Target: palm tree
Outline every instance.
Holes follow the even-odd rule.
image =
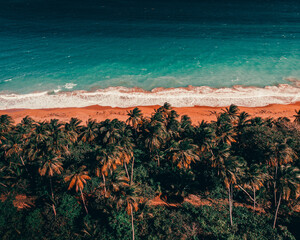
[[[82,122],[82,121],[76,118],[71,118],[69,123],[66,123],[65,126],[65,133],[72,142],[75,143],[77,139],[82,128],[80,125]]]
[[[155,156],[155,160],[156,158],[158,166],[160,165],[160,161],[159,150],[164,143],[165,140],[167,136],[166,128],[164,124],[158,121],[154,120],[153,121],[146,123],[145,134],[145,146],[149,151],[152,156]]]
[[[236,128],[237,127],[239,133],[246,125],[247,127],[250,121],[248,118],[251,116],[247,113],[243,111],[243,112],[240,113],[237,118],[238,118],[237,124]]]
[[[48,129],[48,126],[46,122],[44,120],[43,122],[39,122],[34,125],[33,134],[30,138],[34,140],[34,142],[41,142],[45,140],[50,133]]]
[[[163,106],[159,107],[156,111],[155,109],[155,114],[153,116],[157,115],[157,117],[161,116],[161,121],[166,123],[167,120],[171,113],[172,109],[171,105],[169,103],[165,102]]]
[[[246,168],[245,171],[244,177],[242,179],[243,184],[238,184],[238,187],[244,191],[249,197],[253,202],[253,207],[255,212],[256,204],[256,191],[260,189],[263,185],[265,181],[269,179],[269,176],[265,167],[257,164],[252,164],[251,166]],[[250,189],[253,193],[253,197],[244,189]]]
[[[49,175],[47,176],[52,177],[56,174],[61,174],[61,173],[63,169],[61,161],[60,162],[61,158],[59,157],[54,157],[56,158],[48,159],[42,163],[40,169],[39,167],[39,172],[41,176]]]
[[[97,136],[96,131],[95,132],[97,125],[96,120],[89,119],[87,122],[85,127],[83,127],[82,131],[79,137],[82,140],[80,141],[92,143]]]
[[[15,132],[16,134],[20,135],[21,138],[26,139],[31,135],[32,135],[34,126],[34,121],[31,117],[27,116],[25,117],[24,117],[20,123],[16,125]]]
[[[52,119],[48,125],[49,136],[48,137],[46,142],[45,142],[47,146],[49,152],[53,153],[59,156],[62,154],[66,154],[69,155],[70,153],[68,148],[69,142],[70,144],[71,139],[67,138],[66,137],[63,127],[64,125],[61,123],[56,119]]]
[[[53,203],[52,205],[55,216],[56,216],[55,204],[54,194],[53,192],[52,177],[56,174],[60,175],[61,174],[63,169],[61,161],[60,162],[61,158],[59,157],[54,157],[56,158],[48,159],[42,163],[39,169],[39,173],[42,177],[43,176],[47,175],[49,178],[51,193]]]
[[[296,111],[298,110],[295,110],[296,114],[295,116],[294,114],[295,119],[294,120],[295,123],[300,124],[300,110]]]
[[[277,205],[274,219],[273,228],[275,228],[278,214],[278,211],[281,203],[281,199],[288,200],[291,198],[295,198],[296,199],[299,197],[300,193],[300,173],[299,169],[288,164],[289,165],[281,165],[278,172],[277,185],[278,190],[279,194],[279,199]]]
[[[13,125],[13,121],[11,116],[7,115],[0,115],[0,132],[7,132],[11,129]]]
[[[129,176],[127,168],[127,164],[129,164],[132,159],[131,171],[131,175],[130,180],[131,178],[131,185],[133,181],[133,175],[134,161],[133,150],[134,146],[135,146],[133,142],[132,133],[130,129],[124,124],[122,124],[119,129],[119,133],[120,137],[118,143],[118,144],[120,151],[120,158],[124,166],[127,173],[127,177],[129,178]]]
[[[125,207],[125,210],[130,217],[131,215],[132,240],[136,239],[135,238],[134,217],[134,212],[138,211],[139,207],[139,200],[140,202],[139,196],[140,188],[139,190],[138,186],[134,185],[123,184],[122,188],[119,188],[117,192],[116,190],[112,196],[113,201],[116,202],[117,208],[118,209]]]
[[[283,140],[285,141],[280,142],[276,142],[274,145],[270,146],[271,150],[271,154],[267,162],[270,167],[273,168],[274,190],[274,204],[276,207],[277,203],[277,186],[276,188],[277,181],[278,169],[281,165],[290,163],[297,159],[298,157],[295,151],[290,147],[288,143],[289,139],[287,138]]]
[[[72,189],[74,187],[76,188],[76,192],[80,191],[82,200],[86,212],[88,215],[88,211],[85,202],[82,190],[83,190],[84,186],[86,183],[86,181],[91,179],[89,175],[88,176],[88,171],[85,171],[86,166],[81,166],[78,170],[72,173],[67,174],[65,178],[64,179],[65,182],[69,182],[68,190]]]
[[[224,163],[219,170],[220,176],[221,176],[228,191],[229,209],[231,226],[233,226],[232,212],[233,202],[233,186],[238,183],[239,180],[241,176],[243,176],[245,164],[244,160],[240,158],[233,156],[230,157],[225,159]]]
[[[49,138],[50,132],[48,128],[48,124],[44,121],[45,122],[41,122],[35,123],[32,129],[32,132],[28,138],[28,140],[25,145],[26,151],[26,155],[31,162],[34,162],[36,159],[37,161],[40,159],[47,158],[44,156],[48,156],[49,150],[49,145],[50,145],[48,140]]]
[[[197,145],[192,144],[192,140],[190,139],[183,139],[185,140],[181,140],[178,142],[174,142],[168,151],[169,151],[169,158],[178,166],[176,167],[182,168],[189,169],[192,162],[194,162],[199,161],[199,157],[196,153],[198,149]]]
[[[227,144],[222,144],[218,146],[217,145],[212,149],[211,154],[210,160],[212,163],[212,167],[216,168],[218,174],[223,180],[225,186],[228,192],[229,207],[230,223],[233,227],[232,211],[233,203],[233,186],[237,184],[240,178],[244,175],[245,163],[244,159],[234,156],[230,156],[230,148]]]
[[[185,115],[184,115],[181,117],[180,126],[181,124],[180,129],[182,138],[186,137],[190,137],[194,135],[194,128],[192,124],[191,118],[189,116]]]
[[[14,135],[12,135],[8,142],[1,147],[4,148],[6,152],[5,153],[5,157],[10,157],[13,155],[17,156],[20,160],[21,163],[25,168],[28,174],[29,174],[29,172],[26,165],[23,157],[24,155],[24,144],[26,142],[21,140],[21,139]]]
[[[169,137],[168,140],[173,139],[178,139],[180,136],[180,124],[178,120],[177,119],[179,116],[176,111],[172,110],[171,111],[169,115],[168,114],[166,129],[168,137]]]
[[[199,146],[199,148],[202,153],[211,151],[214,145],[216,137],[214,129],[209,125],[206,122],[202,121],[199,126],[198,125],[195,129],[195,134],[194,139],[195,143]]]
[[[237,106],[233,104],[232,104],[227,108],[225,108],[225,111],[223,108],[223,112],[228,115],[229,119],[232,121],[233,121],[237,118],[239,110]]]
[[[222,143],[231,146],[232,143],[235,142],[235,138],[234,138],[236,134],[235,135],[234,129],[228,114],[226,113],[218,113],[220,114],[216,114],[217,118],[217,121],[213,121],[213,127],[215,128],[216,138],[217,143]]]
[[[100,177],[100,173],[101,173],[103,180],[105,193],[106,191],[106,181],[105,176],[106,176],[114,170],[116,170],[117,166],[121,165],[122,163],[120,157],[120,148],[117,146],[111,145],[107,146],[103,148],[99,147],[96,150],[96,159],[98,162],[98,167],[96,167],[96,176]]]
[[[142,115],[141,110],[136,107],[133,110],[127,111],[128,120],[127,118],[126,123],[133,127],[136,133],[138,126],[138,125],[141,120]]]
[[[111,121],[108,119],[101,123],[98,130],[99,134],[99,139],[101,143],[106,144],[116,144],[120,137],[119,130],[122,124],[118,119],[114,119]]]
[[[263,126],[265,124],[264,120],[260,117],[253,117],[255,118],[251,118],[250,121],[251,126]]]
[[[13,121],[11,117],[7,115],[1,115],[0,118],[0,144],[1,144],[6,140],[6,136],[13,126]]]

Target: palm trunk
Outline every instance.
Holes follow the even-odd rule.
[[[32,180],[32,176],[33,175],[29,174],[29,172],[26,165],[25,164],[25,163],[22,156],[19,156],[22,164],[24,166],[27,173],[30,177]]]
[[[275,169],[274,184],[274,206],[278,205],[277,204],[277,197],[276,184],[277,176],[278,166],[276,165]]]
[[[23,166],[25,167],[25,164],[23,159],[20,155],[20,159]]]
[[[52,180],[51,176],[49,180],[50,182],[50,187],[51,191],[52,201],[53,202],[52,205],[53,211],[56,218],[56,210],[54,202],[55,204],[54,200],[55,202],[54,197],[53,188],[52,184]]]
[[[131,206],[130,204],[131,208],[131,218],[132,232],[132,239],[134,240],[135,238],[134,222],[133,213],[132,204]]]
[[[131,178],[130,185],[132,185],[133,181],[134,165],[134,156],[132,159],[131,175]]]
[[[253,202],[254,207],[254,212],[256,209],[256,192],[255,187],[253,187],[253,191],[254,199],[253,197],[254,203]]]
[[[246,193],[253,202],[254,200],[250,194],[240,185],[237,186]]]
[[[104,192],[106,196],[106,183],[104,174],[102,173],[103,180],[104,184]]]
[[[126,173],[128,179],[130,179],[129,173],[127,167],[126,163],[124,161],[124,165]]]
[[[86,213],[88,214],[88,211],[84,200],[83,193],[81,188],[79,188],[80,190],[82,199]]]
[[[232,195],[231,191],[232,193],[231,185],[229,185],[228,191],[229,205],[230,222],[231,226],[233,226],[232,213]]]
[[[52,183],[52,179],[51,176],[49,180],[50,180],[50,184],[51,194],[53,202],[54,202],[54,196]]]
[[[281,202],[281,198],[282,194],[281,193],[279,199],[278,204],[276,210],[275,216],[274,219],[273,229],[275,229],[277,218],[279,207]]]

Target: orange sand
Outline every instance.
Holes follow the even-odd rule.
[[[85,122],[90,118],[95,119],[98,121],[102,121],[106,119],[112,119],[116,118],[125,121],[127,118],[127,111],[132,109],[135,107],[125,108],[114,108],[95,105],[93,106],[78,108],[63,108],[41,109],[18,109],[0,110],[0,115],[5,114],[11,115],[15,122],[18,123],[27,115],[31,116],[34,120],[39,121],[49,120],[55,118],[59,119],[64,122],[68,121],[72,117],[76,117]],[[263,107],[239,107],[240,111],[244,111],[248,113],[253,117],[258,116],[265,118],[271,117],[275,119],[279,117],[287,117],[293,120],[294,118],[295,110],[300,110],[300,102],[298,102],[293,104],[285,105],[274,104]],[[208,121],[215,120],[215,116],[212,111],[220,112],[223,107],[216,107],[197,106],[193,107],[175,107],[173,108],[180,116],[186,114],[190,117],[195,125],[203,120]],[[139,108],[145,116],[149,116],[160,106],[141,106]]]

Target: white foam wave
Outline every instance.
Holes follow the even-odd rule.
[[[71,89],[75,87],[76,85],[77,87],[77,84],[71,83],[66,83],[64,86],[64,88],[69,89]]]
[[[287,104],[300,101],[300,88],[287,84],[282,84],[277,86],[268,86],[263,88],[255,87],[251,87],[235,86],[231,88],[220,88],[218,89],[204,86],[200,87],[175,88],[171,89],[157,88],[150,91],[146,91],[136,88],[112,87],[104,89],[100,89],[93,92],[81,91],[63,92],[59,92],[55,94],[50,94],[43,92],[19,95],[17,94],[4,94],[0,95],[0,109],[25,108],[37,109],[41,108],[74,107],[82,107],[94,105],[117,107],[145,106],[154,105],[161,105],[165,102],[169,102],[172,106],[177,107],[193,106],[197,105],[204,106],[227,106],[231,104],[235,104],[239,106],[248,106],[252,107],[263,106],[270,104]]]
[[[62,90],[59,86],[58,88],[53,90],[54,93],[57,93],[61,91]]]

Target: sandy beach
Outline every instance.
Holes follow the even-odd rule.
[[[16,109],[0,110],[0,115],[7,114],[11,116],[14,119],[15,123],[19,123],[27,115],[31,116],[34,120],[39,121],[49,120],[55,118],[64,122],[69,121],[69,118],[76,117],[85,122],[90,118],[95,119],[98,121],[102,121],[106,119],[112,119],[116,118],[123,121],[127,120],[127,111],[131,110],[135,107],[125,108],[117,108],[94,105],[93,106],[78,108],[62,108],[40,109]],[[274,104],[262,107],[239,107],[240,111],[245,111],[253,117],[258,116],[264,118],[273,118],[286,117],[292,120],[294,119],[295,109],[300,110],[300,102],[291,104],[286,105]],[[194,125],[203,120],[208,121],[215,120],[215,116],[212,112],[214,111],[219,112],[226,107],[218,107],[197,106],[193,107],[174,107],[173,109],[181,116],[186,114],[191,117]],[[149,116],[160,106],[155,105],[153,106],[139,106],[144,116]]]

